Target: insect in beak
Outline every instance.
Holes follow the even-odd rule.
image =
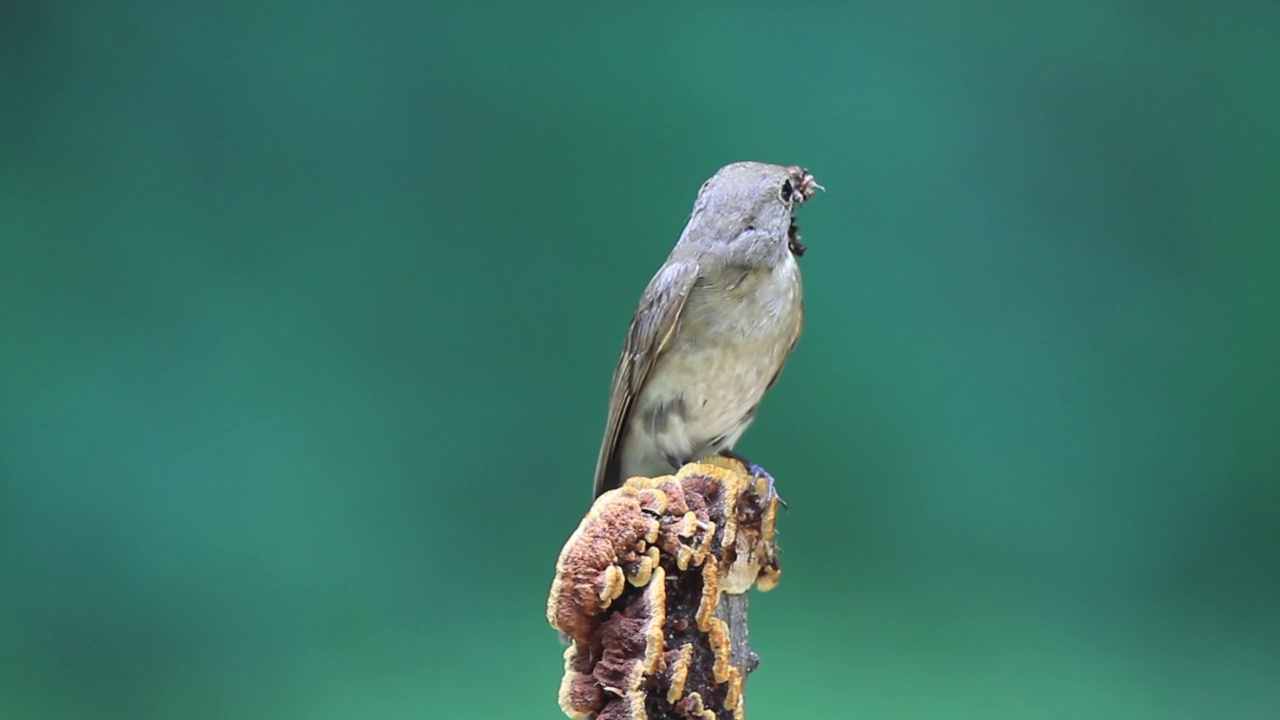
[[[791,174],[793,191],[791,201],[798,203],[802,203],[813,197],[817,190],[826,190],[823,186],[819,185],[813,175],[804,168],[797,166],[790,166],[787,171]]]

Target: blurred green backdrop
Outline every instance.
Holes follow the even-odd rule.
[[[555,555],[585,509],[613,363],[635,300],[679,233],[700,183],[720,165],[743,158],[808,165],[829,190],[803,210],[808,323],[799,348],[740,449],[771,467],[792,509],[782,520],[783,584],[753,602],[753,639],[765,662],[750,684],[751,718],[1273,718],[1280,707],[1280,76],[1276,2],[902,3],[697,3],[592,7],[577,3],[170,2],[4,3],[0,23],[0,719],[555,718],[561,648],[542,616]]]

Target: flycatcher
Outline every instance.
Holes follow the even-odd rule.
[[[732,454],[734,445],[752,421],[761,398],[774,383],[801,330],[803,318],[802,283],[797,259],[804,253],[792,211],[821,188],[807,169],[741,161],[722,168],[700,188],[690,219],[670,255],[646,287],[635,312],[613,377],[607,423],[595,473],[595,497],[632,477],[661,475],[707,455]]]

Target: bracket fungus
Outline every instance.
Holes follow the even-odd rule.
[[[767,479],[753,477],[739,461],[717,457],[683,466],[676,474],[654,478],[636,477],[599,497],[561,551],[547,606],[547,620],[571,642],[564,654],[565,670],[559,694],[559,704],[568,717],[602,720],[743,720],[743,675],[754,667],[731,659],[754,656],[745,645],[745,632],[740,633],[743,647],[731,647],[731,627],[717,613],[724,595],[741,595],[754,585],[763,591],[774,588],[780,574],[774,538],[778,499]]]

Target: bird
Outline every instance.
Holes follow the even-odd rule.
[[[662,475],[705,456],[722,455],[742,460],[755,476],[773,477],[732,450],[755,417],[761,398],[775,383],[803,327],[804,309],[799,258],[804,254],[793,212],[822,188],[806,168],[741,161],[722,167],[700,187],[690,216],[674,248],[647,285],[635,309],[612,380],[607,419],[594,477],[594,497],[621,485],[628,477]]]

